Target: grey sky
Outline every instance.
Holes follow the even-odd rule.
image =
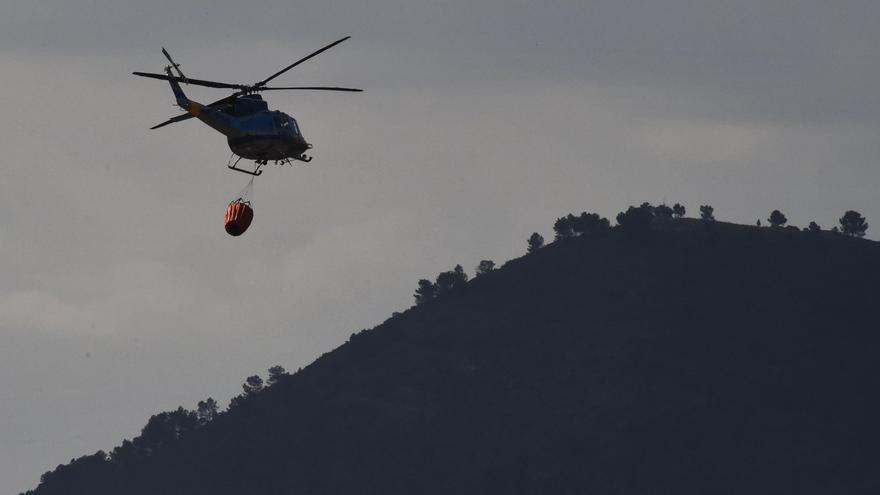
[[[75,456],[109,448],[136,434],[151,414],[212,396],[226,403],[246,377],[279,363],[293,370],[410,304],[416,281],[461,263],[469,272],[484,257],[500,262],[524,254],[527,235],[536,230],[551,238],[553,219],[568,212],[595,211],[611,218],[629,203],[682,201],[692,215],[700,204],[713,204],[719,219],[751,223],[779,207],[796,226],[814,220],[829,229],[846,209],[856,209],[878,226],[880,88],[880,4],[873,1],[459,1],[425,2],[397,0],[308,2],[13,0],[0,5],[0,140],[4,154],[0,204],[0,486],[10,494],[35,486],[41,473]],[[151,131],[147,128],[177,114],[167,83],[131,77],[131,70],[161,71],[164,45],[193,77],[241,82],[260,80],[288,63],[346,34],[354,38],[277,79],[285,84],[325,84],[364,87],[365,94],[269,94],[270,106],[294,114],[315,150],[311,166],[269,170],[256,181],[255,220],[250,232],[233,240],[222,229],[222,210],[248,180],[225,169],[228,152],[223,137],[195,121]],[[189,97],[208,102],[225,95],[222,91],[189,87]]]

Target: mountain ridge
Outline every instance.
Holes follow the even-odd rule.
[[[353,334],[349,341],[172,444],[129,465],[112,458],[92,469],[97,475],[73,482],[50,474],[32,494],[74,493],[484,493],[488,492],[629,493],[829,493],[869,493],[880,488],[880,479],[871,469],[878,457],[868,446],[880,438],[872,419],[880,409],[870,390],[878,384],[876,359],[880,338],[876,334],[877,283],[880,279],[880,243],[837,235],[672,218],[641,231],[621,229],[555,242],[470,281],[463,289],[398,313],[373,329]]]

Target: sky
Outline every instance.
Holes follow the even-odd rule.
[[[880,2],[868,1],[502,0],[251,1],[9,0],[0,4],[0,141],[4,157],[0,176],[0,490],[9,494],[35,487],[41,474],[78,456],[112,448],[137,434],[150,415],[213,397],[225,405],[247,377],[277,364],[294,371],[346,341],[349,336],[411,306],[417,281],[462,264],[470,274],[482,258],[502,262],[522,255],[532,231],[551,239],[554,218],[587,210],[612,218],[630,204],[681,202],[693,216],[701,204],[712,204],[719,220],[752,224],[779,208],[794,225],[831,227],[850,208],[879,223],[880,150]],[[365,88],[365,93],[274,92],[266,95],[271,107],[293,114],[313,148],[311,164],[269,168],[255,182],[254,223],[240,239],[223,231],[222,213],[249,179],[226,169],[229,152],[223,136],[194,120],[151,131],[149,127],[179,113],[167,83],[131,76],[133,70],[161,72],[164,45],[190,77],[245,83],[259,81],[295,60],[347,34],[353,38],[272,81],[279,85],[333,85]],[[191,99],[208,103],[226,95],[221,89],[183,87]]]

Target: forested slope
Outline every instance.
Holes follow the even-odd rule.
[[[46,475],[34,494],[412,494],[559,493],[644,494],[879,493],[880,326],[879,322],[880,244],[831,234],[680,219],[657,223],[647,230],[619,229],[554,243],[469,281],[464,287],[393,317],[378,327],[353,335],[350,341],[200,427],[170,435],[175,439],[148,451],[86,457]]]

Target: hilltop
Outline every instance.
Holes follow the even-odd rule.
[[[132,457],[94,455],[48,473],[33,494],[291,494],[676,493],[731,493],[866,494],[880,491],[877,419],[880,339],[877,313],[880,276],[880,243],[833,234],[678,219],[655,223],[650,230],[629,232],[619,229],[553,243],[477,277],[459,289],[398,314],[377,327],[354,334],[349,341],[197,429],[168,433],[169,441]]]

